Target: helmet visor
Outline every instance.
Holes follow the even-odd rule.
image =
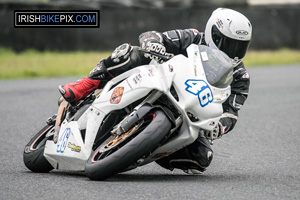
[[[215,44],[219,49],[225,53],[231,58],[233,59],[237,57],[238,59],[242,59],[245,55],[249,46],[250,42],[250,40],[248,41],[243,41],[230,38],[226,36],[222,33],[219,30],[215,25],[213,25],[212,30],[212,38]]]

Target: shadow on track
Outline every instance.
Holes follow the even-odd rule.
[[[129,172],[121,173],[100,182],[180,182],[193,182],[197,181],[206,182],[225,182],[223,181],[232,182],[246,181],[250,176],[246,174],[211,174],[193,175],[186,174],[182,173],[182,174],[177,173],[175,174],[171,172],[170,173],[146,174],[137,173]],[[93,181],[86,177],[85,172],[73,172],[59,171],[55,171],[48,173],[35,173],[28,171],[21,172],[25,175],[37,176],[37,177],[41,176],[45,177],[58,178],[71,178],[69,179],[78,178],[83,178],[88,181]],[[96,180],[92,182],[97,182]]]
[[[176,181],[185,182],[193,182],[197,181],[206,182],[220,182],[229,181],[227,182],[233,181],[237,182],[246,180],[248,177],[247,175],[239,174],[230,174],[232,175],[224,174],[225,175],[219,174],[213,174],[215,175],[209,174],[196,175],[180,174],[175,174],[169,173],[171,174],[149,174],[145,175],[137,174],[118,174],[104,181],[113,182],[178,182]]]

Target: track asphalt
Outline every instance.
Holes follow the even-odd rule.
[[[8,80],[0,81],[0,135],[1,139],[0,154],[0,199],[6,200],[25,199],[90,199],[112,200],[119,199],[170,199],[174,200],[193,199],[225,200],[258,199],[271,200],[300,199],[300,105],[300,65],[248,68],[251,79],[250,95],[239,115],[239,120],[234,130],[215,142],[213,146],[214,152],[214,158],[212,164],[203,175],[197,176],[186,175],[179,170],[169,171],[161,168],[154,163],[116,176],[102,182],[91,181],[81,173],[74,173],[55,171],[44,174],[30,172],[24,165],[22,156],[24,147],[30,139],[44,124],[46,119],[57,111],[58,85],[74,81],[75,78],[62,78],[23,80]]]

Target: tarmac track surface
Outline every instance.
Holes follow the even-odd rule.
[[[8,81],[0,81],[0,133],[1,140],[0,153],[0,199],[101,199],[170,199],[174,200],[193,199],[268,199],[272,200],[293,199],[300,199],[300,158],[299,154],[300,148],[300,64],[291,66],[286,66],[251,68],[248,69],[251,79],[250,95],[239,116],[239,120],[234,130],[216,142],[213,146],[215,156],[211,165],[203,175],[197,176],[187,175],[179,170],[169,171],[161,168],[154,163],[113,177],[103,182],[90,181],[83,173],[73,173],[58,171],[54,171],[44,174],[31,172],[24,166],[22,156],[24,147],[30,139],[44,124],[46,119],[57,111],[58,85],[74,81],[74,78],[63,78]]]

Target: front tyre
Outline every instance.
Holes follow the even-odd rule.
[[[155,149],[158,145],[169,132],[171,128],[171,124],[169,120],[163,112],[158,110],[153,113],[147,115],[141,120],[131,129],[127,132],[120,136],[112,136],[98,147],[91,155],[86,164],[85,170],[86,174],[90,179],[95,180],[103,180],[108,178],[122,171],[142,157],[150,152]]]
[[[48,138],[46,136],[47,133],[52,130],[53,126],[54,125],[47,125],[37,133],[30,141],[25,147],[23,155],[23,158],[25,166],[30,170],[34,172],[39,172],[43,173],[51,171],[53,168],[51,164],[47,161],[43,154],[44,154],[44,150],[46,142]]]

